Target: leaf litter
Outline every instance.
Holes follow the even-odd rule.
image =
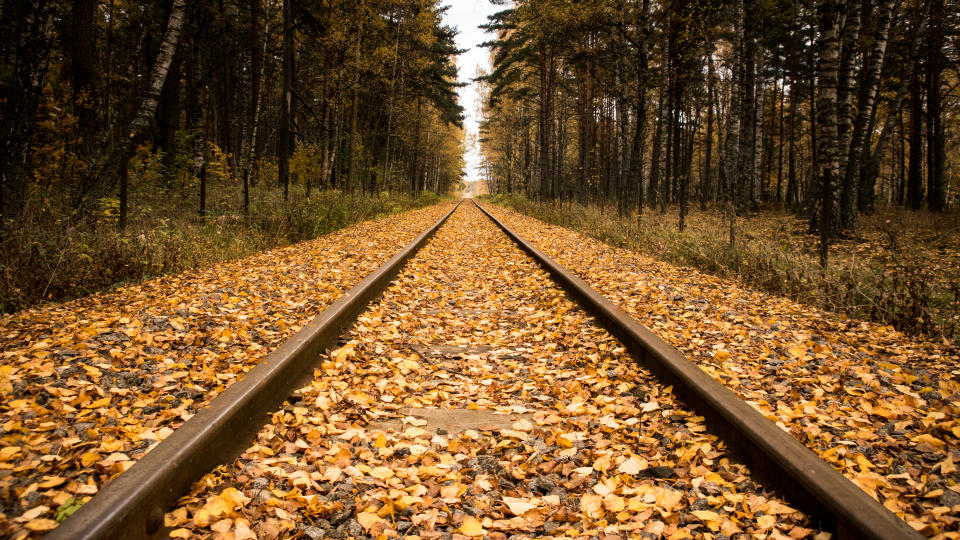
[[[164,518],[173,538],[259,538],[464,538],[601,537],[801,538],[815,535],[804,515],[755,485],[746,468],[726,455],[724,443],[706,432],[703,418],[694,414],[629,358],[623,346],[572,303],[544,272],[472,205],[464,205],[408,265],[398,278],[341,338],[340,347],[320,357],[314,380],[272,416],[255,441],[235,462],[207,474]],[[464,426],[432,421],[438,411],[480,411],[505,416],[504,421]]]
[[[0,537],[16,538],[53,529],[115,475],[127,469],[140,457],[348,289],[451,209],[448,203],[358,224],[314,240],[196,271],[163,277],[62,304],[46,305],[0,318]]]
[[[956,348],[940,341],[909,337],[887,326],[860,321],[738,286],[735,282],[665,263],[499,207],[489,208],[498,218],[628,312],[811,449],[920,532],[932,538],[960,538],[960,479],[956,464],[960,456],[960,355]]]

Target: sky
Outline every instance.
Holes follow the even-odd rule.
[[[459,56],[457,60],[460,81],[469,84],[459,89],[460,104],[464,107],[465,119],[464,125],[468,141],[475,141],[478,133],[479,120],[478,116],[479,102],[476,85],[469,82],[475,77],[479,66],[489,71],[489,49],[478,47],[479,44],[489,40],[490,36],[477,26],[487,22],[487,16],[505,8],[501,6],[494,6],[487,0],[448,0],[443,4],[451,6],[444,16],[444,22],[458,30],[456,41],[459,49],[469,49]],[[467,163],[467,181],[479,179],[480,158],[478,148],[472,147],[468,145],[465,158]]]

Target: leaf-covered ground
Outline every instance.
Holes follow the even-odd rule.
[[[887,327],[842,317],[777,297],[745,289],[735,283],[607,245],[570,230],[552,226],[508,210],[494,207],[490,209],[514,229],[634,316],[817,453],[887,507],[929,537],[960,538],[960,479],[956,464],[960,459],[960,355],[940,342],[910,338]]]
[[[348,289],[446,213],[452,205],[445,204],[356,225],[318,239],[193,272],[166,277],[71,302],[33,309],[0,317],[0,537],[15,537],[50,529],[113,476],[126,469],[180,424]]]
[[[767,494],[751,480],[745,467],[725,457],[723,442],[706,433],[703,422],[628,358],[622,346],[572,303],[537,266],[471,204],[464,204],[342,339],[340,348],[320,358],[314,381],[264,427],[257,440],[235,463],[206,475],[165,519],[173,537],[257,538],[300,537],[524,538],[537,537],[627,538],[807,537],[815,533],[804,527],[804,516]]]

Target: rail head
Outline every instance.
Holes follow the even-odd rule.
[[[250,445],[257,432],[268,420],[268,415],[308,379],[322,350],[334,344],[343,330],[350,326],[370,302],[382,293],[407,262],[460,206],[461,200],[437,222],[325,309],[313,320],[283,343],[241,378],[216,397],[130,468],[112,481],[68,519],[44,538],[51,540],[102,539],[134,540],[154,536],[162,529],[164,512],[198,479],[215,467],[234,458]]]
[[[708,427],[726,443],[729,449],[738,455],[767,486],[780,493],[820,522],[822,527],[836,533],[840,539],[889,540],[922,539],[922,535],[859,488],[818,456],[685,357],[677,350],[578,277],[524,239],[474,200],[474,204],[544,269],[611,333],[621,339],[635,357],[664,382],[673,385],[677,395],[706,418]]]

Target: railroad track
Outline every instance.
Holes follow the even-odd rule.
[[[461,204],[329,308],[111,483],[47,538],[138,538],[170,534],[255,533],[260,537],[289,536],[466,535],[668,535],[685,528],[693,533],[809,536],[823,529],[844,538],[912,538],[920,535],[788,435],[630,317],[471,202]]]

